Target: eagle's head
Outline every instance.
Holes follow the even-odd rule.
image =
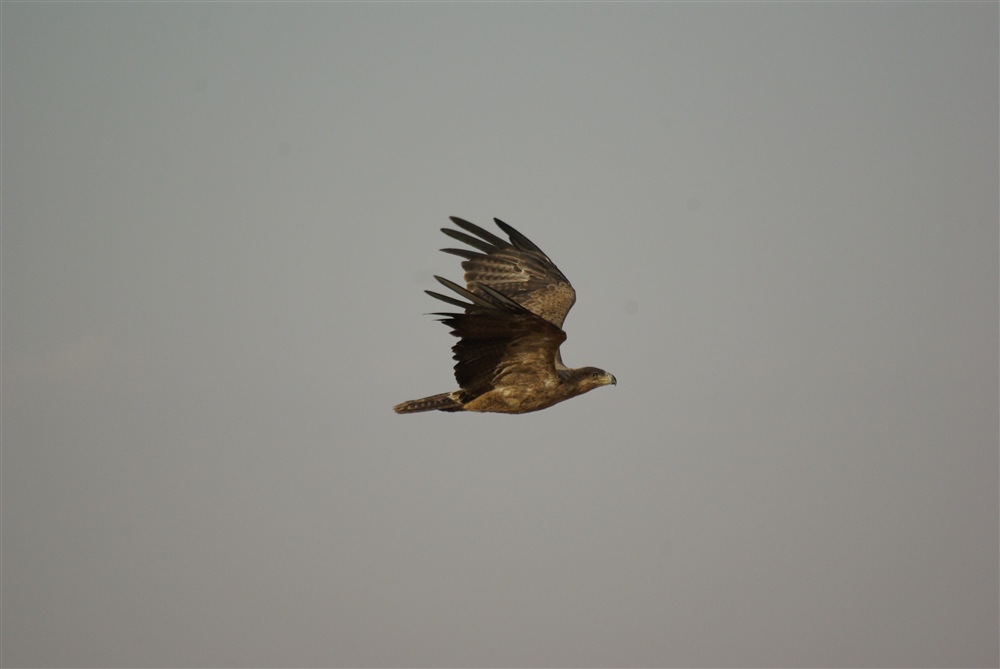
[[[608,385],[616,385],[616,378],[611,374],[601,369],[594,367],[584,367],[573,370],[571,381],[579,393],[583,393],[598,387]]]

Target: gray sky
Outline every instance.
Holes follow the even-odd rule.
[[[997,3],[767,4],[460,4],[4,3],[2,10],[2,663],[6,666],[998,666],[998,7]],[[620,383],[529,416],[392,414],[393,403],[453,389],[448,330],[428,316],[433,274],[459,278],[458,259],[439,253],[448,215],[509,221],[548,252],[578,288],[563,359],[612,371]]]

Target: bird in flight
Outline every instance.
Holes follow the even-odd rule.
[[[509,239],[505,240],[466,220],[452,216],[451,221],[465,232],[443,227],[442,232],[474,249],[446,248],[441,250],[463,258],[465,287],[436,275],[437,281],[465,300],[427,290],[429,295],[461,309],[462,313],[436,313],[460,340],[453,346],[455,377],[461,389],[397,404],[393,411],[403,414],[430,411],[465,411],[519,414],[543,409],[601,386],[617,384],[614,375],[595,367],[570,368],[563,364],[559,348],[567,336],[561,327],[577,296],[567,278],[541,249],[511,226],[498,219],[493,220]]]

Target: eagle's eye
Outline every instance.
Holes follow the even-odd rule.
[[[599,372],[593,372],[590,376],[594,379],[599,379],[601,375],[600,374]]]

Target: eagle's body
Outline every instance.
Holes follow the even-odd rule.
[[[442,249],[447,252],[464,258],[466,288],[440,277],[438,281],[468,301],[428,291],[433,297],[463,309],[463,313],[437,313],[460,340],[453,348],[459,390],[401,403],[393,408],[398,413],[412,413],[432,410],[513,413],[524,413],[540,410],[600,386],[617,383],[613,375],[594,367],[572,369],[563,365],[558,348],[566,338],[562,325],[575,300],[575,292],[568,280],[549,258],[533,243],[510,226],[497,219],[496,223],[511,238],[508,242],[463,219],[452,217],[453,222],[476,237],[446,227],[442,232],[482,252],[465,249]]]

